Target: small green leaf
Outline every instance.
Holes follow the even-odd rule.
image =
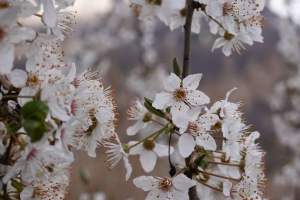
[[[154,101],[145,97],[144,98],[145,102],[149,103],[151,106],[153,102]]]
[[[40,140],[43,137],[44,133],[46,130],[44,122],[38,121],[40,120],[30,119],[25,119],[23,123],[23,126],[25,130],[28,134],[31,139],[31,142],[36,142]]]
[[[195,159],[194,162],[198,167],[199,165],[200,167],[201,163],[206,156],[206,154],[202,154],[202,155]]]
[[[172,107],[170,106],[171,107],[167,107],[166,110],[167,114],[168,112],[169,114]]]
[[[19,192],[21,192],[23,189],[23,185],[19,182],[13,179],[11,179],[11,185]]]
[[[84,184],[88,185],[90,182],[90,176],[89,171],[85,168],[84,167],[80,169],[80,177]]]
[[[31,118],[39,120],[44,121],[49,111],[49,108],[43,101],[37,100],[33,101],[31,101],[27,103],[22,107],[21,111],[21,115],[22,115],[24,119],[28,119]]]
[[[173,61],[173,70],[174,74],[175,74],[179,77],[181,78],[181,72],[178,62],[176,58],[174,58]]]
[[[171,133],[170,132],[171,129],[170,126],[168,125],[165,130],[165,134]]]
[[[201,167],[204,171],[207,167],[207,162],[205,161],[203,161],[200,163],[201,164],[197,166]]]
[[[160,117],[164,118],[165,115],[164,114],[162,111],[157,109],[152,106],[152,104],[149,104],[149,103],[145,101],[144,104],[144,105],[148,111]]]
[[[12,123],[14,124],[10,124],[8,127],[8,131],[11,132],[16,132],[23,126],[21,124],[17,123]]]

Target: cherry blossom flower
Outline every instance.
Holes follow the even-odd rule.
[[[164,81],[164,86],[167,91],[164,91],[156,95],[155,99],[153,103],[153,106],[158,109],[166,109],[167,107],[171,107],[172,120],[176,119],[179,115],[183,115],[187,114],[187,116],[193,118],[198,115],[202,106],[210,101],[209,97],[202,92],[198,90],[196,90],[199,84],[202,74],[196,74],[188,76],[182,80],[172,72],[171,75],[167,77]],[[186,113],[189,112],[189,114]]]
[[[14,56],[14,44],[17,44],[22,42],[26,40],[33,40],[36,36],[36,32],[32,29],[28,27],[16,27],[14,26],[17,21],[19,15],[20,9],[20,7],[15,6],[17,7],[13,7],[2,9],[0,11],[0,19],[1,17],[0,26],[0,61],[1,59],[0,68],[0,74],[8,74],[11,70],[13,66]]]
[[[59,167],[62,163],[65,167],[72,163],[74,158],[71,154],[62,154],[61,146],[58,141],[55,145],[50,145],[46,142],[45,144],[42,139],[41,141],[33,144],[28,143],[21,157],[16,161],[12,167],[2,179],[5,184],[14,176],[20,172],[24,178],[25,176],[27,182],[36,182],[44,178],[48,178],[51,176],[51,172],[54,171],[55,167]],[[43,138],[47,139],[47,135]]]
[[[210,130],[211,126],[215,125],[218,122],[219,118],[217,115],[213,114],[204,114],[198,118],[194,121],[190,121],[185,117],[179,116],[174,122],[180,129],[180,133],[182,134],[179,139],[178,143],[178,147],[181,155],[185,158],[189,156],[194,150],[194,148],[196,144],[203,147],[204,149],[209,150],[216,150],[217,145],[214,139],[207,131]]]
[[[125,152],[121,143],[117,135],[116,134],[115,139],[117,142],[117,144],[107,141],[103,141],[103,147],[107,148],[107,151],[106,149],[105,153],[108,159],[105,161],[109,163],[108,169],[111,170],[113,169],[118,162],[122,159],[123,159],[125,166],[125,167],[127,171],[125,179],[126,181],[128,180],[130,176],[132,171],[132,167],[128,159],[129,154]]]
[[[147,194],[146,200],[155,199],[159,199],[163,200],[168,199],[180,200],[189,198],[188,197],[188,189],[196,184],[195,180],[191,180],[184,175],[180,174],[176,176],[171,178],[165,177],[163,178],[154,176],[142,176],[134,179],[133,182],[136,186],[144,190],[145,191],[149,191],[148,196]]]
[[[130,149],[129,155],[140,155],[140,162],[143,168],[146,172],[151,172],[154,168],[157,160],[157,156],[162,157],[162,156],[166,156],[170,155],[168,153],[169,147],[166,145],[158,144],[150,139],[151,140],[147,140],[143,143],[139,144],[136,146]],[[130,146],[131,146],[137,143],[139,141],[132,141],[127,144]],[[174,148],[172,147],[170,147],[170,154],[172,154],[174,150]]]
[[[143,103],[143,102],[136,98],[135,101],[135,105],[131,107],[127,110],[127,115],[128,113],[130,117],[129,117],[125,119],[132,120],[137,120],[137,122],[132,126],[128,127],[126,131],[128,135],[134,135],[139,131],[147,126],[150,121],[152,114],[148,112]]]

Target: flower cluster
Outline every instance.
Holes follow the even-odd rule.
[[[211,50],[222,47],[223,54],[227,56],[231,55],[232,50],[238,52],[236,53],[241,54],[241,50],[245,50],[244,44],[253,45],[254,42],[263,42],[262,32],[263,24],[265,20],[261,13],[265,5],[265,0],[194,0],[192,5],[194,9],[192,24],[192,32],[197,34],[200,33],[200,22],[201,18],[206,18],[209,22],[210,30],[212,34],[219,34],[220,36],[215,42]],[[144,20],[150,19],[156,16],[157,17],[173,30],[177,28],[181,27],[185,24],[187,12],[186,0],[130,0],[131,6],[139,19]]]
[[[87,151],[88,156],[96,157],[96,149],[100,146],[110,147],[109,143],[113,140],[119,141],[115,131],[117,112],[112,87],[104,87],[97,76],[99,72],[88,69],[77,75],[75,64],[69,65],[63,61],[64,51],[60,51],[60,42],[67,38],[73,31],[69,26],[75,23],[71,19],[75,16],[70,12],[65,12],[60,10],[74,4],[75,0],[37,0],[35,4],[25,1],[8,1],[0,1],[0,73],[1,77],[0,126],[1,139],[0,146],[1,163],[4,187],[2,195],[3,199],[14,199],[15,194],[22,199],[64,199],[68,192],[68,187],[70,180],[70,166],[74,159],[72,149]],[[45,27],[47,34],[42,33],[20,23],[19,19],[34,16],[40,19]],[[19,57],[25,53],[27,58],[25,70],[19,69],[12,70],[14,59],[14,47],[18,44],[22,46]],[[43,13],[39,15],[41,7],[43,7]]]
[[[261,135],[257,132],[252,132],[242,119],[241,102],[233,103],[228,100],[230,95],[235,88],[226,93],[225,100],[215,102],[209,109],[210,98],[197,88],[203,74],[195,74],[182,78],[177,60],[173,61],[174,72],[164,79],[164,83],[156,86],[165,89],[156,95],[154,100],[146,98],[142,100],[136,99],[134,105],[127,110],[128,119],[137,121],[125,131],[130,136],[134,136],[151,123],[161,127],[138,142],[134,140],[124,144],[116,133],[115,128],[118,122],[112,87],[105,88],[97,76],[100,72],[87,69],[79,74],[74,63],[70,66],[64,62],[65,52],[60,49],[60,42],[68,38],[73,32],[72,28],[74,13],[61,10],[74,4],[75,0],[38,0],[32,1],[6,0],[0,2],[0,73],[1,77],[0,100],[0,167],[3,185],[3,189],[0,195],[2,199],[64,199],[68,193],[71,170],[70,166],[74,159],[72,149],[86,151],[90,157],[96,157],[96,148],[104,147],[109,170],[113,169],[119,161],[123,159],[127,173],[125,179],[129,179],[132,169],[128,156],[139,155],[141,164],[145,172],[151,172],[155,167],[158,157],[168,156],[171,168],[170,177],[144,176],[133,179],[134,184],[149,193],[146,199],[188,199],[188,188],[196,186],[202,199],[209,199],[212,189],[221,192],[230,199],[260,199],[264,192],[265,183],[264,170],[264,153],[255,142]],[[192,32],[200,32],[200,19],[203,15],[210,19],[211,30],[215,35],[218,31],[221,37],[215,41],[213,49],[223,47],[224,55],[229,56],[232,49],[239,53],[246,43],[252,45],[253,41],[262,42],[261,30],[264,19],[260,14],[264,6],[264,0],[201,0],[192,2],[193,14]],[[140,19],[148,19],[156,16],[173,30],[185,24],[188,9],[184,0],[131,0],[131,6]],[[152,48],[152,32],[145,32],[144,50],[151,56],[144,58],[144,63],[152,65],[156,55]],[[171,162],[171,155],[177,148],[171,146],[171,139],[176,135],[178,140],[177,144],[180,157],[190,161],[184,166],[177,164],[177,170]],[[32,16],[40,18],[45,30],[45,34],[19,22]],[[17,45],[21,46],[19,57],[26,56],[26,65],[21,69],[13,69],[15,49]],[[168,146],[158,141],[164,134],[169,136]],[[151,79],[149,84],[161,78]]]
[[[162,132],[179,137],[178,142],[178,148],[180,153],[183,158],[191,157],[193,164],[189,166],[183,167],[175,174],[171,174],[171,178],[166,177],[162,178],[154,176],[142,176],[134,179],[135,185],[146,191],[150,191],[146,199],[151,199],[154,195],[159,199],[173,199],[173,195],[180,199],[187,199],[187,189],[195,185],[198,189],[203,191],[200,193],[201,199],[208,199],[212,188],[217,191],[223,191],[224,195],[232,199],[239,199],[240,197],[257,199],[264,195],[265,182],[264,169],[264,160],[265,154],[254,141],[261,135],[259,133],[250,131],[250,127],[245,125],[241,117],[243,115],[239,109],[243,102],[233,103],[228,101],[229,96],[235,88],[228,92],[224,100],[215,102],[209,109],[205,105],[210,102],[209,97],[201,91],[197,90],[202,74],[198,74],[190,75],[183,79],[179,78],[176,74],[173,73],[164,79],[164,86],[166,91],[156,94],[155,101],[145,99],[144,105],[140,100],[136,100],[136,104],[127,111],[130,116],[129,120],[136,120],[135,124],[127,129],[128,135],[133,135],[144,128],[150,123],[156,123],[164,127],[139,142],[129,142],[127,149],[130,155],[141,154],[140,160],[146,172],[150,172],[154,167],[152,159],[156,159],[156,155],[163,155],[166,148],[159,146],[154,142]],[[186,177],[182,173],[186,174],[192,171],[192,179]],[[186,182],[185,186],[176,184],[178,179],[182,182]],[[216,140],[221,140],[222,145],[218,147]],[[170,146],[169,156],[174,151]],[[154,118],[154,116],[162,118],[160,120]]]

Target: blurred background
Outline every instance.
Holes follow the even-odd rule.
[[[77,24],[70,27],[76,32],[63,42],[67,62],[75,62],[80,72],[87,68],[101,69],[100,75],[106,87],[110,85],[115,89],[115,99],[118,105],[119,119],[119,124],[116,130],[122,142],[139,139],[138,136],[129,138],[126,134],[126,128],[135,122],[125,120],[127,108],[132,105],[134,97],[143,97],[154,98],[155,93],[162,91],[163,79],[172,71],[172,60],[176,57],[182,64],[183,48],[183,33],[181,29],[177,29],[173,32],[159,20],[139,21],[130,7],[128,0],[77,0],[74,7],[69,10],[77,11],[76,16],[73,20]],[[263,14],[266,18],[265,27],[263,31],[264,44],[256,43],[252,46],[246,46],[247,50],[240,57],[235,51],[231,57],[225,57],[219,48],[211,53],[212,46],[216,38],[209,32],[209,28],[204,17],[202,22],[200,35],[193,34],[191,42],[191,66],[190,73],[202,73],[203,77],[198,88],[210,97],[211,103],[225,98],[225,93],[234,87],[239,88],[230,95],[230,102],[244,101],[243,110],[247,125],[252,124],[252,130],[260,131],[261,135],[259,142],[263,150],[267,151],[266,162],[266,175],[269,187],[267,197],[271,197],[275,200],[286,199],[300,199],[295,183],[290,186],[279,183],[277,176],[284,173],[281,169],[293,160],[298,155],[288,144],[283,144],[275,133],[277,129],[272,120],[275,112],[270,105],[274,99],[275,85],[280,81],[284,81],[296,73],[278,50],[278,43],[280,38],[279,27],[283,23],[282,18],[287,18],[295,24],[300,23],[300,0],[273,0],[267,2]],[[168,175],[169,165],[166,158],[159,159],[154,171],[148,174],[141,168],[138,156],[130,156],[129,159],[134,168],[130,179],[126,183],[124,163],[120,162],[112,171],[108,171],[102,149],[98,149],[97,158],[91,158],[87,156],[86,152],[76,151],[73,166],[73,175],[68,200],[78,199],[83,193],[90,194],[97,192],[101,196],[105,195],[107,200],[123,200],[130,199],[139,200],[144,199],[147,194],[134,186],[131,179],[143,175],[152,175],[163,176]],[[146,135],[152,133],[149,128],[141,133]],[[172,155],[172,159],[176,162],[176,155]],[[163,143],[167,139],[161,138]],[[33,18],[32,23],[36,23]]]

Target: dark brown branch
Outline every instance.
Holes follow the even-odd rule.
[[[190,47],[191,31],[192,23],[193,13],[196,7],[195,4],[196,3],[192,0],[186,0],[186,5],[187,9],[186,16],[186,21],[184,27],[183,25],[184,31],[184,52],[183,63],[182,78],[185,78],[189,73],[190,52]],[[196,186],[194,186],[190,188],[188,192],[190,200],[199,200],[197,193]],[[190,164],[191,157],[190,156],[185,159],[186,165],[187,167],[191,167]],[[192,173],[188,173],[187,175],[191,180],[193,175]]]
[[[184,31],[184,52],[183,63],[182,78],[184,78],[189,75],[189,70],[190,52],[190,43],[191,33],[192,21],[193,13],[196,7],[195,6],[195,2],[192,0],[186,0],[187,11],[186,14],[186,21],[184,27],[183,25]]]

